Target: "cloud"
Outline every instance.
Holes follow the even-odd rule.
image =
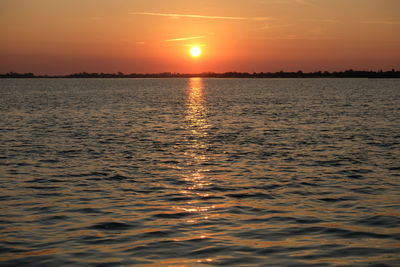
[[[326,32],[327,29],[324,27],[321,26],[317,26],[315,27],[311,29],[310,28],[310,33],[314,35],[321,35]]]
[[[294,35],[290,35],[272,36],[261,38],[264,40],[339,40],[339,38],[334,37],[311,35],[300,35],[292,34]]]
[[[301,21],[309,22],[326,23],[337,24],[341,24],[343,23],[339,20],[331,19],[305,19]]]
[[[95,17],[91,17],[88,19],[95,21],[103,20],[105,18],[101,17],[99,17],[93,16]]]
[[[263,4],[271,4],[269,3],[276,4],[290,4],[288,5],[296,4],[306,6],[313,6],[311,7],[317,6],[310,0],[257,0],[258,3]]]
[[[400,25],[400,20],[374,20],[370,21],[366,21],[362,23],[371,24],[378,24],[395,25]]]
[[[267,40],[296,40],[301,39],[303,38],[298,35],[284,35],[280,36],[271,36],[262,38],[262,39]]]
[[[267,30],[275,28],[284,28],[291,27],[294,25],[292,24],[268,24],[270,23],[266,24],[262,27],[257,29],[260,30]]]
[[[201,39],[207,37],[205,36],[195,36],[193,37],[188,37],[180,38],[176,38],[172,39],[164,40],[164,42],[169,42],[184,41],[188,40]]]
[[[302,5],[311,6],[315,6],[315,4],[308,0],[295,0],[295,2]]]
[[[185,14],[166,13],[162,13],[142,12],[131,12],[128,14],[135,15],[142,15],[155,16],[159,16],[173,18],[191,18],[204,19],[225,20],[247,20],[260,21],[271,20],[274,18],[268,17],[242,17],[222,16],[211,16],[205,15]]]

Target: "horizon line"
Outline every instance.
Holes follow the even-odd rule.
[[[260,72],[237,72],[233,71],[227,72],[208,72],[190,73],[170,72],[148,73],[127,73],[119,72],[115,73],[91,72],[93,73],[83,72],[60,75],[36,74],[31,72],[25,73],[7,72],[9,73],[0,73],[0,79],[15,78],[191,78],[195,77],[204,78],[400,78],[400,71],[393,68],[389,70],[357,70],[349,69],[342,71],[322,71],[322,70],[306,72],[300,71],[294,71]]]
[[[339,70],[329,70],[321,69],[308,71],[304,71],[300,69],[293,71],[280,70],[276,71],[231,71],[233,70],[220,72],[212,71],[204,71],[191,73],[175,71],[146,72],[124,72],[120,71],[112,72],[102,72],[104,71],[96,72],[80,71],[67,74],[50,74],[55,76],[58,75],[63,75],[80,74],[84,73],[89,74],[123,74],[127,75],[132,74],[167,74],[165,73],[174,74],[215,74],[238,73],[247,73],[251,74],[256,73],[296,73],[300,72],[306,74],[306,73],[327,72],[331,73],[338,72],[344,72],[348,71],[359,72],[384,72],[391,71],[400,72],[400,70],[393,67],[389,68],[384,68],[374,69],[358,69],[350,68]],[[9,72],[0,73],[0,75],[9,74],[36,74],[33,72],[23,72],[7,71]],[[49,74],[37,74],[40,75],[51,75]]]

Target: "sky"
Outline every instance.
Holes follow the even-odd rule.
[[[36,74],[65,74],[81,72],[136,73],[180,72],[185,73],[240,71],[252,72],[301,71],[360,69],[365,70],[400,69],[400,0],[196,0],[7,0],[0,0],[0,73],[13,72],[32,72]],[[199,57],[192,57],[189,51],[195,45],[203,51]]]

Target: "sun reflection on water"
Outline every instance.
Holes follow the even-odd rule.
[[[180,194],[184,195],[189,198],[185,203],[179,204],[173,207],[177,211],[191,214],[185,218],[184,224],[192,229],[189,236],[178,237],[173,240],[179,242],[184,242],[188,240],[204,240],[205,244],[211,240],[218,233],[208,231],[198,227],[202,223],[211,219],[216,215],[212,211],[216,209],[216,204],[208,201],[209,193],[205,192],[207,187],[211,184],[207,173],[209,170],[207,167],[211,160],[209,150],[210,146],[209,137],[209,133],[210,125],[208,121],[205,94],[204,80],[200,78],[192,78],[188,80],[186,92],[186,104],[185,117],[182,123],[186,133],[183,135],[182,146],[184,158],[184,164],[181,170],[182,171],[181,178],[184,183],[180,190]],[[196,264],[206,264],[214,261],[215,259],[209,257],[201,258],[196,257],[189,262],[179,259],[171,263],[178,264],[187,263],[191,265]]]
[[[207,135],[207,130],[209,126],[206,119],[206,109],[204,105],[204,84],[202,78],[191,78],[188,85],[187,100],[187,112],[186,119],[189,123],[189,125],[192,129],[193,137],[203,137]]]
[[[185,153],[185,170],[182,175],[182,178],[185,182],[185,187],[180,190],[180,193],[190,197],[185,206],[181,206],[177,207],[180,211],[193,213],[193,216],[186,223],[194,223],[209,218],[208,212],[215,207],[204,202],[203,198],[208,195],[200,190],[210,184],[205,175],[208,170],[205,165],[209,160],[207,153],[209,146],[207,139],[210,126],[207,120],[207,113],[204,96],[205,92],[204,81],[200,78],[192,78],[188,80],[186,100],[186,111],[184,125],[186,132],[184,139]]]
[[[187,188],[190,190],[201,188],[207,185],[208,183],[204,178],[204,172],[207,171],[203,165],[208,161],[207,153],[208,145],[206,139],[208,135],[208,130],[210,126],[207,120],[207,116],[204,97],[204,83],[202,78],[190,78],[188,84],[187,94],[186,113],[185,119],[187,130],[191,133],[187,135],[187,140],[188,147],[185,153],[189,160],[188,163],[191,166],[190,171],[190,175],[186,176],[185,180],[191,183],[191,186]]]

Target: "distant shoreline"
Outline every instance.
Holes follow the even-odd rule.
[[[143,74],[137,73],[125,74],[121,72],[115,73],[89,73],[85,72],[66,75],[36,75],[33,73],[17,73],[11,72],[4,74],[0,74],[0,78],[190,78],[194,77],[209,78],[368,78],[372,79],[381,78],[400,78],[400,71],[393,69],[389,71],[367,71],[351,70],[352,69],[340,72],[330,72],[326,71],[308,72],[308,73],[300,71],[296,72],[286,72],[282,71],[278,72],[261,72],[257,73],[237,72],[228,72],[222,73],[206,72],[194,74],[174,73],[168,72]]]

